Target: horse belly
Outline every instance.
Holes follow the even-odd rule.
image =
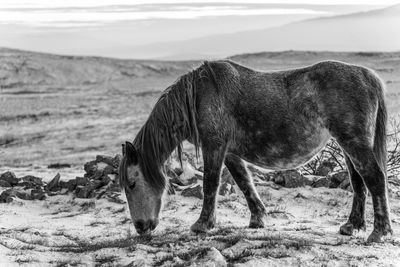
[[[302,141],[297,141],[285,143],[277,142],[272,143],[268,142],[262,145],[258,145],[257,149],[251,149],[252,146],[248,146],[250,149],[246,149],[240,153],[242,158],[249,162],[268,169],[281,170],[296,168],[308,162],[319,152],[320,152],[330,139],[331,137],[327,129],[322,129],[313,134],[305,136],[297,136],[296,140],[300,140]]]

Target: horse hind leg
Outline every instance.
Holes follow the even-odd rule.
[[[251,214],[249,226],[251,228],[265,228],[266,212],[265,207],[258,194],[254,186],[252,179],[249,175],[245,166],[242,160],[238,157],[232,154],[227,154],[225,160],[225,164],[235,181],[243,193],[247,201]]]
[[[378,163],[373,151],[373,148],[368,145],[368,142],[361,142],[361,140],[354,141],[354,139],[349,141],[339,140],[338,141],[354,165],[355,170],[359,173],[372,196],[374,212],[374,229],[368,238],[366,242],[381,242],[382,237],[392,232],[391,223],[389,217],[389,205],[388,203],[386,175]]]
[[[352,187],[354,192],[353,197],[353,202],[351,211],[348,220],[345,224],[340,227],[340,234],[345,235],[352,235],[354,230],[364,230],[364,232],[366,228],[365,223],[365,208],[366,196],[367,190],[362,177],[360,175],[355,169],[353,164],[350,158],[345,154],[345,159],[349,174]]]

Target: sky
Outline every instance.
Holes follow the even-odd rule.
[[[189,40],[202,37],[276,27],[291,23],[309,19],[353,13],[380,8],[400,3],[400,0],[335,0],[286,0],[280,1],[272,0],[128,0],[0,0],[0,47],[6,47],[45,52],[68,54],[112,56],[125,57],[127,51],[134,51],[135,47],[149,44]]]
[[[171,19],[195,19],[200,17],[213,16],[249,16],[272,15],[287,14],[285,15],[297,14],[324,15],[325,11],[309,9],[306,5],[304,8],[295,8],[287,9],[283,7],[279,8],[263,7],[250,4],[266,4],[270,3],[287,4],[308,4],[331,5],[337,4],[350,5],[392,5],[400,2],[400,0],[382,0],[378,1],[368,0],[327,0],[323,1],[317,0],[285,0],[281,1],[271,0],[208,0],[204,1],[194,0],[135,0],[133,1],[125,0],[12,0],[0,0],[0,24],[23,24],[31,26],[70,27],[94,26],[100,23],[106,23],[130,20]],[[216,6],[211,4],[214,2],[223,3]],[[162,5],[164,4],[174,4],[172,5]]]

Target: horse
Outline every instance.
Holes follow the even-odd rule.
[[[133,142],[126,142],[123,149],[123,155],[119,170],[120,185],[124,189],[133,223],[139,235],[150,234],[158,224],[163,195],[167,186],[164,164],[172,152],[176,151],[181,161],[182,143],[185,139],[194,145],[197,154],[201,148],[204,164],[203,190],[204,194],[202,210],[198,219],[190,228],[194,233],[204,233],[216,226],[216,201],[222,166],[225,165],[245,197],[251,214],[249,228],[264,228],[267,220],[266,209],[258,194],[246,167],[245,161],[267,169],[282,170],[297,168],[311,160],[326,144],[331,138],[335,139],[343,151],[353,191],[353,203],[347,222],[340,227],[339,234],[352,235],[354,230],[365,230],[365,204],[368,189],[372,197],[374,212],[374,227],[366,242],[381,242],[382,237],[392,232],[388,199],[386,167],[386,135],[387,113],[384,98],[384,85],[380,78],[370,69],[337,61],[323,61],[306,67],[277,71],[265,71],[255,70],[230,60],[204,61],[198,68],[180,77],[162,93],[145,123],[139,131]]]

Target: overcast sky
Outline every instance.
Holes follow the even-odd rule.
[[[0,47],[8,47],[38,51],[68,54],[87,54],[111,56],[125,56],[125,51],[135,51],[133,47],[162,42],[180,41],[209,36],[276,27],[290,23],[314,18],[354,13],[381,8],[399,3],[400,0],[295,0],[207,0],[203,1],[195,0],[0,0]]]

